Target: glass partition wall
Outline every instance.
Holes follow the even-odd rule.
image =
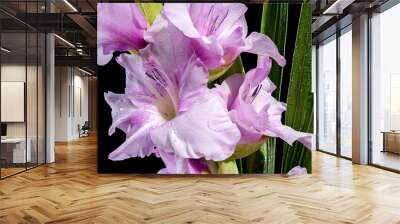
[[[317,87],[317,150],[349,159],[352,157],[352,99],[352,38],[351,25],[318,44],[316,53],[317,73],[316,83]]]
[[[340,122],[340,155],[348,158],[352,158],[352,37],[351,26],[349,26],[343,30],[341,35],[339,39],[340,43],[339,55],[340,79],[340,86],[339,90],[340,98],[340,106],[339,108],[340,114],[339,118]]]
[[[386,10],[373,14],[370,20],[371,24],[371,50],[370,99],[370,157],[370,162],[374,165],[393,170],[400,171],[400,71],[399,57],[400,47],[399,41],[400,37],[400,31],[396,28],[400,19],[400,3]]]
[[[336,87],[337,75],[336,68],[337,70],[336,61],[336,36],[333,36],[320,44],[317,51],[318,57],[318,97],[318,149],[329,153],[336,154],[337,127],[336,120]]]
[[[0,60],[1,104],[0,109],[1,133],[0,156],[0,179],[4,178],[37,166],[45,162],[45,71],[45,35],[17,18],[26,14],[25,12],[32,13],[36,13],[42,10],[40,1],[18,1],[12,6],[17,9],[16,14],[0,11],[0,37],[1,55]],[[0,3],[0,7],[7,3],[7,1]]]

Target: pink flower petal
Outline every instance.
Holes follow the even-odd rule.
[[[287,174],[289,176],[295,176],[306,175],[307,173],[307,169],[299,166],[295,166],[297,167],[293,167]]]
[[[180,74],[177,78],[177,83],[179,90],[179,114],[189,109],[191,105],[203,96],[208,90],[207,86],[208,78],[208,72],[201,61],[193,55],[191,59],[188,60],[187,64],[183,70],[178,74]]]
[[[142,158],[148,156],[154,152],[154,145],[152,141],[149,134],[150,130],[160,124],[155,121],[149,121],[144,125],[131,133],[128,133],[126,141],[115,150],[109,154],[109,159],[115,161],[127,159],[133,157],[138,157]]]
[[[256,54],[273,58],[280,66],[285,66],[286,62],[285,58],[281,55],[280,54],[276,46],[272,40],[267,36],[263,34],[259,33],[253,32],[246,39],[246,45],[242,50],[242,51]]]
[[[107,57],[102,57],[102,55],[111,55],[115,51],[120,51],[137,50],[147,46],[143,36],[147,26],[147,22],[135,3],[104,3],[106,4],[98,3],[98,20],[97,24],[98,32],[98,38],[97,42],[100,53],[99,64],[107,64]]]
[[[206,173],[208,172],[208,168],[206,162],[202,160],[198,159],[185,159],[178,156],[173,153],[169,152],[164,151],[166,150],[161,149],[157,149],[157,154],[160,156],[164,163],[166,167],[162,169],[157,173],[162,174],[199,174]]]
[[[97,50],[97,64],[100,65],[104,65],[106,64],[112,59],[113,55],[112,53],[108,54],[103,54],[103,49],[102,47],[98,47]]]
[[[229,157],[234,151],[235,146],[241,136],[238,129],[231,121],[221,99],[215,94],[207,94],[201,101],[195,104],[188,110],[174,119],[155,129],[151,133],[151,137],[153,141],[158,147],[166,149],[173,149],[178,156],[185,158],[191,158],[195,159],[204,158],[207,160],[220,161]]]
[[[166,17],[175,26],[187,36],[193,38],[199,38],[202,36],[201,35],[195,27],[193,23],[192,19],[189,13],[189,10],[190,4],[184,3],[167,3],[165,4],[164,5],[163,12]]]

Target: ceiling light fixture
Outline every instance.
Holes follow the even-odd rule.
[[[339,15],[337,14],[342,14],[344,9],[346,8],[354,2],[354,0],[337,0],[327,8],[324,10],[322,14],[325,15],[330,14],[334,14]]]
[[[73,48],[75,48],[75,45],[65,39],[60,36],[56,34],[53,35],[68,45]]]
[[[1,51],[3,51],[7,53],[10,53],[12,51],[4,47],[1,47],[1,49],[0,47]]]
[[[78,67],[78,71],[79,70],[84,73],[90,76],[92,76],[92,74],[85,70]]]
[[[337,0],[326,9],[324,11],[322,14],[330,14],[333,8],[334,9],[339,4],[340,0]]]
[[[63,0],[65,4],[67,4],[74,12],[78,12],[78,10],[67,0]]]

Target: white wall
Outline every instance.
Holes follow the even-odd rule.
[[[55,70],[55,141],[68,141],[68,127],[69,107],[68,103],[69,99],[68,93],[69,91],[69,67],[56,67]]]
[[[6,64],[1,66],[1,81],[8,82],[8,81],[12,82],[16,81],[18,82],[22,82],[26,83],[26,72],[28,72],[28,81],[29,86],[36,86],[36,80],[32,80],[31,75],[36,76],[36,66],[29,66],[25,67],[25,65],[15,64]],[[27,116],[29,124],[28,125],[28,138],[30,133],[30,128],[36,129],[36,123],[37,117],[36,113],[32,113],[32,111],[36,111],[37,104],[36,103],[36,88],[27,88],[27,103],[31,108],[27,108]],[[7,131],[8,137],[25,137],[25,130],[26,122],[7,122]],[[9,108],[1,108],[1,110],[6,110]],[[32,104],[30,103],[35,102]]]
[[[81,72],[77,69],[72,67],[56,67],[56,82],[55,105],[56,128],[55,141],[70,141],[79,137],[78,129],[78,125],[83,125],[85,121],[88,121],[88,78]]]
[[[35,66],[15,63],[3,64],[1,67],[1,82],[24,82],[26,87],[26,99],[23,103],[20,113],[26,114],[26,119],[21,122],[5,122],[7,125],[7,137],[12,138],[24,138],[26,135],[29,140],[31,150],[32,160],[35,163],[37,158],[39,163],[44,163],[45,137],[45,131],[44,127],[45,125],[44,108],[45,104],[44,101],[45,97],[44,83],[44,74],[41,66]],[[1,109],[3,113],[13,113],[13,108],[7,107],[2,107]],[[20,94],[24,94],[25,90],[19,90]],[[3,95],[2,95],[2,97],[8,97]]]

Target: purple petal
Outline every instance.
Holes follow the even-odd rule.
[[[246,73],[245,78],[242,85],[239,90],[237,101],[253,101],[258,97],[260,90],[257,90],[258,87],[267,91],[272,89],[271,94],[275,87],[273,83],[269,81],[269,82],[264,80],[269,80],[267,78],[271,68],[272,64],[271,60],[268,58],[262,58],[265,60],[259,60],[257,67],[253,69]],[[259,85],[263,83],[265,85]],[[236,102],[234,103],[240,103]]]
[[[245,36],[248,32],[244,30],[243,26],[238,26],[232,33],[225,38],[221,40],[221,44],[224,52],[223,55],[225,65],[233,63],[232,62],[239,56],[241,52],[240,48],[245,45]],[[246,22],[244,22],[244,25],[247,26]]]
[[[189,109],[191,105],[203,96],[208,90],[207,86],[208,78],[208,72],[201,61],[193,55],[193,57],[188,61],[186,66],[183,71],[179,73],[179,76],[177,76],[177,81],[179,88],[179,114]]]
[[[292,145],[295,141],[299,141],[301,143],[306,147],[309,149],[312,149],[312,134],[297,131],[287,126],[280,124],[282,125],[277,125],[274,127],[270,127],[268,131],[263,132],[267,135],[275,134],[276,136],[280,138],[286,142],[290,145]]]
[[[112,59],[113,55],[112,53],[108,54],[103,54],[103,50],[102,47],[98,47],[97,50],[97,64],[100,65],[104,65],[106,64]]]
[[[230,110],[232,105],[238,94],[239,89],[243,82],[245,78],[246,77],[242,74],[235,74],[225,79],[222,84],[213,89],[224,101],[228,110]]]
[[[157,153],[159,156],[163,161],[166,167],[158,172],[160,174],[172,174],[176,173],[176,165],[175,156],[174,154],[170,152],[166,152],[165,150],[161,149],[157,149]]]
[[[164,163],[166,167],[162,169],[157,173],[160,174],[198,174],[207,173],[208,171],[207,165],[204,160],[189,159],[185,159],[177,156],[173,153],[164,151],[165,150],[159,149],[158,148],[157,153],[160,156]]]
[[[289,176],[295,176],[306,175],[307,173],[307,169],[299,166],[295,166],[297,167],[293,167],[287,174]]]
[[[148,156],[154,152],[154,145],[150,137],[150,130],[161,123],[158,122],[153,120],[154,121],[149,121],[144,125],[131,133],[128,133],[126,141],[115,150],[109,154],[109,159],[116,161],[127,159],[133,157],[138,157],[142,158]]]
[[[242,31],[241,35],[243,39],[247,34],[247,23],[244,16],[246,11],[247,11],[247,7],[245,4],[237,3],[227,3],[223,4],[216,4],[223,8],[219,11],[221,12],[220,16],[224,16],[224,13],[227,12],[226,16],[222,23],[219,25],[219,29],[217,31],[217,35],[220,37],[225,37],[230,36],[230,35],[234,29],[235,31],[237,27],[241,27]]]
[[[197,55],[207,67],[209,69],[215,69],[227,63],[224,59],[224,50],[220,43],[219,43],[215,41],[209,40],[209,38],[203,38],[201,39],[197,39],[192,41],[193,47]]]
[[[230,117],[235,124],[236,124],[240,131],[240,136],[241,136],[239,141],[238,144],[250,144],[258,142],[262,137],[263,135],[260,131],[256,130],[252,124],[257,120],[249,117],[252,116],[257,116],[257,114],[250,108],[246,105],[244,104],[241,110],[234,110],[230,111]]]
[[[102,4],[101,2],[98,6],[98,33],[98,47],[101,55],[109,55],[116,51],[138,50],[146,46],[143,35],[145,30],[147,27],[147,22],[135,3],[108,3]],[[105,63],[103,59],[100,63]]]
[[[145,99],[149,97],[154,97],[158,95],[161,91],[156,82],[147,75],[146,76],[146,71],[144,65],[143,59],[139,56],[134,54],[130,55],[131,54],[121,54],[116,60],[120,65],[126,69],[126,87],[125,92],[133,96],[137,99],[143,98]]]
[[[151,133],[151,137],[153,141],[158,147],[168,149],[173,149],[178,156],[185,158],[191,158],[195,159],[204,158],[207,160],[220,161],[225,159],[232,155],[236,144],[241,136],[238,129],[230,120],[227,110],[224,106],[221,98],[215,94],[209,93],[203,99],[192,106],[189,110],[163,125],[155,129]]]
[[[191,57],[194,53],[193,48],[189,39],[182,34],[179,30],[166,20],[162,15],[157,17],[153,24],[146,33],[146,40],[151,43],[144,49],[139,52],[145,59],[149,61],[153,61],[160,66],[161,70],[167,75],[168,75],[171,81],[174,81],[174,76],[176,71],[184,68]]]
[[[117,127],[126,133],[127,139],[125,142],[109,155],[109,159],[114,160],[121,160],[133,157],[144,157],[150,155],[153,151],[154,144],[151,141],[149,133],[150,129],[155,126],[160,125],[161,121],[151,113],[147,111],[138,110],[130,101],[130,99],[124,94],[105,93],[105,99],[112,109],[112,114],[113,122],[110,128],[109,134],[112,135]]]
[[[256,54],[273,58],[280,66],[285,66],[286,62],[285,58],[281,55],[280,54],[278,49],[272,40],[267,36],[263,34],[259,33],[253,32],[246,39],[246,46],[242,48],[242,51]]]
[[[110,92],[109,93],[105,93],[104,96],[106,101],[110,106],[112,110],[111,115],[112,113],[112,119],[113,119],[111,127],[109,129],[109,135],[112,135],[115,131],[116,128],[118,128],[125,132],[125,133],[128,132],[129,126],[129,118],[131,114],[132,114],[134,110],[134,106],[132,104],[127,98],[125,94],[117,94]]]
[[[163,14],[168,20],[171,23],[187,37],[191,38],[196,54],[209,69],[216,69],[231,64],[237,57],[240,53],[239,47],[243,47],[245,44],[244,39],[247,33],[247,25],[244,16],[247,8],[244,4],[234,3],[225,4],[221,3],[213,4],[200,3],[187,4],[189,3],[181,4],[171,3],[164,6]]]
[[[190,4],[184,3],[168,3],[164,4],[163,12],[166,17],[169,21],[188,37],[193,38],[199,38],[202,36],[201,35],[198,31],[194,25],[190,15],[189,10]]]

